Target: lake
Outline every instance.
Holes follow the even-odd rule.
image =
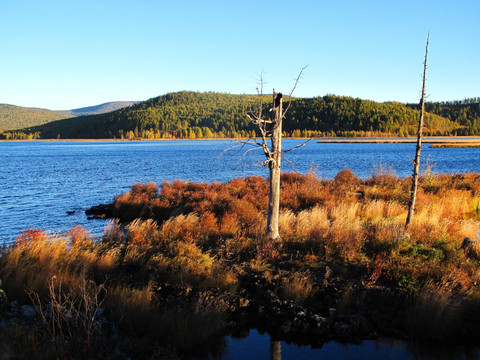
[[[198,141],[84,142],[12,142],[0,141],[0,244],[10,244],[20,232],[29,228],[45,229],[53,233],[60,233],[68,230],[75,224],[81,224],[95,236],[100,236],[106,223],[102,220],[87,220],[84,210],[94,205],[110,202],[114,196],[127,191],[130,185],[137,182],[155,182],[160,185],[164,181],[178,179],[205,182],[223,182],[239,177],[254,175],[268,176],[268,169],[258,164],[263,160],[261,150],[245,152],[250,146],[223,151],[239,143],[223,140]],[[391,171],[400,177],[411,176],[415,144],[398,144],[319,143],[312,141],[286,155],[288,160],[283,162],[283,170],[303,173],[312,170],[321,178],[332,178],[345,167],[350,168],[358,177],[367,178],[375,171]],[[422,357],[422,352],[411,350],[403,341],[366,341],[359,345],[349,345],[332,342],[317,350],[284,343],[280,344],[282,359],[416,359],[439,358],[430,356]],[[422,152],[422,169],[440,173],[461,173],[469,171],[480,172],[480,148],[433,149],[425,145]],[[227,336],[219,359],[271,359],[269,335],[252,330],[249,336],[242,339]],[[479,359],[478,349],[470,351],[457,351],[447,359],[462,359],[469,354],[468,358]],[[284,140],[284,150],[300,145],[302,140]]]
[[[239,143],[226,140],[194,141],[86,142],[47,142],[43,141],[21,142],[0,141],[0,243],[9,243],[22,231],[29,228],[45,229],[54,232],[65,232],[74,224],[84,225],[93,235],[101,235],[105,222],[101,220],[87,220],[84,210],[94,205],[110,202],[114,196],[126,191],[135,182],[155,182],[160,185],[165,180],[170,181],[176,179],[206,182],[223,182],[239,177],[254,175],[268,176],[268,170],[258,163],[264,160],[261,150],[246,152],[251,146],[223,151]],[[398,144],[319,143],[311,141],[305,145],[287,154],[282,166],[283,171],[297,170],[301,174],[313,169],[320,178],[332,178],[344,167],[350,168],[358,177],[367,178],[380,168],[395,172],[399,177],[411,176],[415,144]],[[423,170],[428,166],[433,172],[458,173],[470,171],[480,172],[480,148],[467,148],[437,149],[425,145],[422,152]],[[303,140],[284,140],[284,150],[301,144]]]

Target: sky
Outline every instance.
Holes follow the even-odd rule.
[[[264,93],[271,93],[272,89],[289,94],[301,69],[308,65],[295,91],[294,96],[309,97],[333,94],[377,101],[419,102],[426,40],[430,31],[426,92],[428,101],[458,100],[480,96],[480,0],[404,0],[400,1],[378,0],[317,0],[273,1],[251,0],[77,0],[0,0],[0,103],[63,110],[95,105],[111,101],[138,101],[181,90],[210,91],[234,94],[255,94],[261,74],[264,80]]]

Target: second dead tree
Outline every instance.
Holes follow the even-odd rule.
[[[418,183],[419,172],[420,164],[420,156],[422,145],[422,136],[424,120],[425,106],[425,88],[426,80],[427,60],[429,40],[429,34],[427,37],[424,64],[423,78],[421,99],[420,102],[421,110],[418,128],[416,151],[413,173],[412,184],[410,194],[410,198],[407,217],[405,225],[405,229],[407,232],[413,217],[415,206]]]

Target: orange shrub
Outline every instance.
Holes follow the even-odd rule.
[[[183,241],[196,242],[197,238],[200,229],[198,228],[199,220],[199,216],[195,213],[191,213],[187,215],[181,215],[171,218],[164,223],[161,228],[159,234],[161,240],[167,243],[170,242]]]
[[[158,231],[157,224],[154,220],[150,219],[143,221],[139,219],[136,219],[129,224],[126,229],[127,231],[126,236],[128,244],[132,245],[145,246],[150,246],[155,245],[158,241]]]
[[[335,182],[337,186],[351,186],[357,183],[358,183],[358,179],[351,170],[346,167],[344,168],[338,172],[334,179],[334,183]]]
[[[220,234],[221,236],[230,237],[235,237],[241,233],[241,226],[237,214],[227,213],[222,218],[220,224]]]
[[[81,226],[79,225],[74,225],[66,234],[67,236],[70,240],[72,246],[77,247],[90,247],[92,244],[92,240],[89,235],[87,230]]]
[[[252,203],[242,199],[235,199],[230,203],[229,212],[235,214],[239,220],[244,226],[248,228],[252,224],[256,224],[259,214],[259,212],[256,207]]]
[[[26,245],[33,242],[36,242],[47,239],[47,235],[45,231],[37,229],[29,229],[22,232],[16,237],[15,242],[16,245]]]

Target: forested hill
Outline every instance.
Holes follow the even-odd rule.
[[[259,98],[254,95],[236,95],[217,93],[201,93],[184,91],[157,97],[135,105],[105,114],[80,117],[57,121],[37,127],[24,130],[28,132],[39,132],[42,138],[181,138],[245,137],[254,135],[255,128],[247,119],[244,112],[256,107]],[[286,115],[283,127],[286,136],[405,136],[415,134],[419,116],[419,110],[410,105],[395,102],[383,103],[332,95],[322,97],[293,99],[291,106]],[[442,106],[426,114],[426,123],[425,132],[430,135],[480,135],[478,102],[465,105],[467,120],[457,120],[452,112],[442,114]],[[267,116],[272,96],[264,96],[264,111]],[[284,107],[289,103],[285,98]]]
[[[54,121],[79,116],[99,114],[111,112],[140,102],[137,101],[115,101],[93,106],[75,109],[71,110],[57,111],[45,109],[24,107],[6,104],[0,104],[0,131],[11,131],[40,125]]]
[[[480,97],[467,99],[459,101],[454,101],[430,103],[426,103],[426,111],[436,114],[456,122],[465,129],[472,129],[465,135],[480,135]],[[418,105],[408,105],[416,110],[419,106]]]
[[[23,107],[7,104],[0,104],[0,131],[6,131],[24,128],[44,124],[53,121],[70,117],[69,111],[61,112],[45,109]]]

